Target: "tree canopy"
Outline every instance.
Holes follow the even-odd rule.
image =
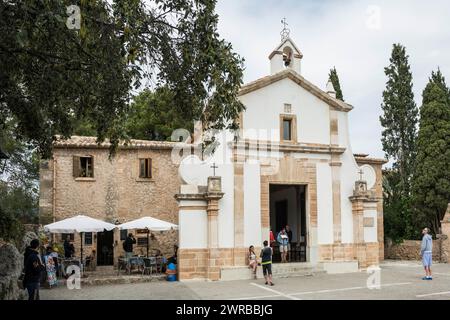
[[[339,79],[336,68],[334,66],[334,68],[330,70],[329,77],[329,79],[332,83],[334,89],[336,93],[336,98],[342,101],[344,101],[343,94],[341,88]]]
[[[132,90],[140,90],[145,85],[144,80],[151,81],[154,88],[165,86],[173,92],[173,104],[180,116],[188,121],[201,120],[205,128],[225,129],[238,127],[236,120],[243,106],[237,99],[237,94],[242,81],[242,59],[234,53],[230,44],[221,38],[217,31],[218,16],[214,13],[216,0],[143,0],[123,1],[21,0],[13,1],[5,0],[0,3],[0,31],[2,38],[0,45],[0,124],[15,118],[17,137],[35,147],[42,156],[49,157],[54,136],[58,134],[68,137],[80,128],[80,123],[89,123],[87,132],[95,132],[100,142],[109,137],[113,150],[120,139],[127,137],[123,119],[128,112]],[[79,29],[68,28],[66,24],[68,18],[67,9],[71,4],[79,7],[81,16]]]
[[[416,222],[421,227],[427,226],[432,228],[433,232],[439,233],[440,222],[443,218],[450,198],[450,91],[439,69],[437,72],[433,72],[426,87],[423,92],[423,100],[420,112],[420,124],[417,145],[417,159],[413,182],[413,201],[416,214]]]

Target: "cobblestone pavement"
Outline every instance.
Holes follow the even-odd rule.
[[[56,299],[105,299],[109,300],[122,299],[144,300],[151,299],[188,299],[192,300],[203,299],[218,299],[222,300],[247,299],[257,300],[278,299],[290,299],[294,300],[313,299],[317,300],[324,299],[376,299],[398,300],[428,299],[450,300],[450,264],[437,264],[433,265],[434,277],[432,281],[421,280],[423,273],[422,267],[419,262],[387,261],[382,264],[379,276],[380,282],[378,288],[369,289],[366,284],[377,286],[377,275],[371,275],[365,272],[333,275],[321,274],[314,276],[308,276],[276,279],[275,286],[267,288],[262,280],[254,280],[222,282],[193,281],[187,282],[157,282],[113,285],[91,286],[84,286],[80,289],[69,290],[65,287],[60,287],[49,290],[41,289],[41,299],[49,300]]]

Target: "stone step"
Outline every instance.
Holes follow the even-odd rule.
[[[272,273],[274,278],[285,278],[292,277],[309,276],[313,276],[319,274],[326,273],[322,266],[319,264],[314,266],[309,263],[287,263],[283,264],[272,264]],[[220,280],[224,281],[241,280],[250,280],[255,278],[251,270],[247,267],[243,266],[238,267],[225,267],[221,268],[221,275]],[[262,267],[258,265],[257,274],[257,278],[259,279],[263,278]]]

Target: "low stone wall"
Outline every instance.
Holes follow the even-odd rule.
[[[421,260],[420,252],[421,246],[421,240],[405,240],[399,244],[386,244],[385,249],[385,259],[406,260]],[[441,254],[440,250],[441,246],[440,241],[442,240],[433,240],[433,261],[441,261]]]

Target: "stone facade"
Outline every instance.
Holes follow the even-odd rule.
[[[41,162],[40,171],[40,224],[46,224],[80,214],[84,214],[94,218],[114,223],[121,223],[145,216],[149,216],[173,223],[178,224],[178,207],[173,195],[179,191],[180,181],[178,175],[178,168],[171,160],[172,143],[133,140],[127,145],[122,144],[113,158],[109,158],[109,143],[98,145],[93,137],[73,137],[69,140],[59,141],[54,144],[53,159]],[[170,232],[154,232],[150,242],[150,248],[161,249],[166,256],[173,256],[173,247],[178,241],[177,231]],[[94,176],[90,178],[73,177],[74,156],[92,156],[94,160]],[[152,179],[139,178],[139,161],[143,158],[152,158]],[[114,233],[114,258],[124,255],[120,237],[120,232],[116,229]],[[84,255],[90,255],[92,250],[96,250],[96,237],[94,233],[92,246],[84,246]],[[146,246],[135,245],[135,254],[146,254]],[[80,235],[75,235],[75,248],[77,252],[80,247]],[[134,235],[146,237],[145,233]],[[55,240],[60,241],[60,235]]]

